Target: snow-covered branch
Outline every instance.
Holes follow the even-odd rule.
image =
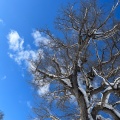
[[[103,104],[100,102],[93,108],[92,112],[92,116],[95,120],[96,118],[97,113],[101,110],[106,112],[110,114],[111,116],[112,114],[112,116],[115,120],[119,120],[120,119],[120,115],[118,111],[113,108],[112,105],[106,104],[103,105],[105,106],[100,106]]]

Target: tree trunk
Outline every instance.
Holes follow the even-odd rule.
[[[80,107],[80,120],[89,120],[88,117],[87,107],[86,102],[84,98],[84,96],[80,90],[79,92],[78,96],[79,95],[78,99],[78,103]]]
[[[87,107],[86,102],[84,98],[84,97],[83,93],[79,90],[79,86],[77,80],[77,66],[76,64],[74,72],[72,76],[72,81],[73,91],[76,97],[78,104],[80,108],[80,120],[89,120],[88,117]]]

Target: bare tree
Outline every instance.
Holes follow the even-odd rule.
[[[56,37],[51,31],[47,29],[38,31],[49,40],[46,44],[40,42],[39,44],[41,49],[43,50],[43,54],[40,54],[36,61],[31,61],[31,71],[34,76],[34,83],[40,88],[44,86],[49,84],[49,92],[48,92],[42,96],[44,103],[47,107],[43,107],[39,106],[35,111],[39,119],[43,116],[43,119],[47,118],[51,118],[51,116],[57,120],[59,119],[68,120],[66,119],[83,120],[105,120],[104,116],[107,112],[114,120],[120,120],[120,57],[120,34],[119,32],[120,28],[120,24],[118,20],[115,20],[115,15],[114,13],[120,3],[120,0],[116,1],[109,12],[104,7],[100,5],[99,1],[95,0],[79,0],[75,2],[67,5],[69,6],[62,8],[55,22],[55,26],[58,31],[60,31],[59,37]],[[52,114],[51,111],[54,110],[54,107],[59,110],[63,111],[59,115],[58,113]],[[45,112],[47,114],[41,114]]]

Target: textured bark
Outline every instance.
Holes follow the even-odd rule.
[[[80,107],[80,120],[88,120],[88,116],[87,109],[86,101],[85,101],[83,93],[79,90],[79,88],[77,80],[77,65],[75,65],[75,69],[73,75],[72,76],[73,90],[77,100],[78,104]]]
[[[80,91],[79,91],[78,95],[79,93],[78,103],[80,107],[80,120],[90,120],[88,119],[87,106],[83,95]]]

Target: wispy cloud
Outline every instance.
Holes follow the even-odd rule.
[[[24,48],[24,39],[20,37],[20,36],[17,31],[13,30],[11,30],[7,37],[9,45],[9,49],[11,50],[8,54],[10,58],[14,59],[18,64],[20,64],[24,62],[29,66],[26,67],[34,68],[34,66],[32,66],[32,64],[27,60],[33,60],[33,61],[38,59],[40,54],[42,57],[44,54],[42,49],[35,50],[31,50],[31,46],[29,45],[25,47],[27,48]],[[32,35],[34,39],[35,43],[34,41],[35,46],[39,46],[39,43],[42,43],[46,45],[49,43],[49,39],[48,38],[43,36],[37,31],[33,31]],[[48,84],[44,85],[45,86],[39,88],[38,90],[38,94],[41,95],[45,94],[45,93],[49,92],[49,84]],[[27,103],[28,107],[30,104],[28,101]]]
[[[17,31],[12,30],[8,35],[8,37],[7,37],[9,41],[8,40],[9,44],[9,48],[14,51],[21,51],[25,48],[23,48],[24,39],[20,37],[18,33],[17,32]]]
[[[35,41],[35,45],[38,46],[41,44],[48,45],[50,41],[47,37],[43,36],[39,31],[33,31],[32,35]]]
[[[5,80],[7,77],[5,74],[1,79],[1,80]]]
[[[27,62],[27,60],[32,59],[32,60],[36,60],[39,54],[42,54],[42,50],[40,49],[36,51],[35,49],[35,51],[30,49],[26,50],[25,50],[23,46],[24,42],[24,39],[20,37],[20,36],[17,31],[13,30],[11,30],[7,37],[9,45],[9,49],[12,51],[7,54],[11,57],[9,58],[11,58],[15,60],[18,64],[21,64],[23,62]]]

